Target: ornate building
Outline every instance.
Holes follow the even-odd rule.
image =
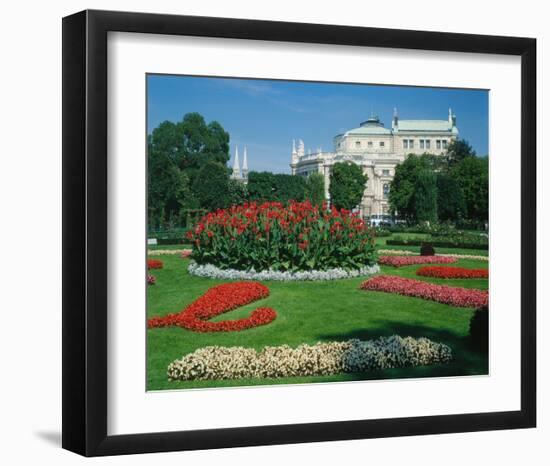
[[[246,184],[248,183],[248,169],[247,152],[247,148],[245,145],[244,149],[242,171],[239,165],[239,161],[238,146],[235,146],[235,154],[232,171],[230,178]]]
[[[305,153],[303,140],[298,140],[297,145],[294,140],[290,165],[293,175],[307,176],[315,172],[321,173],[325,179],[325,197],[330,201],[329,191],[330,175],[333,165],[338,162],[352,162],[361,166],[368,179],[359,209],[362,216],[369,217],[374,214],[387,214],[389,210],[389,189],[397,165],[405,160],[408,154],[419,154],[427,153],[441,155],[445,153],[450,141],[457,138],[456,117],[449,108],[448,120],[399,120],[396,108],[394,111],[391,129],[383,126],[378,117],[372,116],[355,128],[334,137],[334,152],[324,152],[320,149],[314,152]]]

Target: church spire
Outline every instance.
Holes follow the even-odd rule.
[[[242,175],[244,179],[247,179],[248,175],[247,153],[247,148],[245,144],[244,149],[243,160],[242,171]]]
[[[235,154],[233,166],[233,170],[232,177],[236,179],[240,178],[239,155],[238,157],[238,147],[236,144],[235,149]]]

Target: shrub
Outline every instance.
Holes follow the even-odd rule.
[[[489,315],[488,306],[486,305],[477,309],[474,313],[470,321],[469,330],[469,336],[472,347],[480,351],[487,353],[489,348]]]
[[[420,255],[423,256],[433,256],[435,255],[435,251],[433,247],[430,243],[423,243],[420,250]]]
[[[336,268],[354,270],[373,265],[376,261],[373,231],[357,216],[344,209],[325,211],[307,201],[300,203],[291,201],[286,207],[277,202],[253,203],[218,210],[205,216],[187,236],[188,240],[193,244],[192,258],[199,264],[212,264],[221,269],[248,270],[253,269],[258,272],[263,270],[284,271],[324,270]]]

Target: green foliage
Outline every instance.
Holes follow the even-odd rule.
[[[464,193],[458,180],[449,174],[447,173],[441,172],[437,174],[437,199],[438,217],[440,221],[456,221],[464,217],[466,210],[466,206],[464,197]]]
[[[284,174],[276,174],[269,172],[253,172],[249,172],[247,189],[249,200],[258,202],[275,201],[286,203],[291,200],[302,201],[305,196],[306,183],[303,177]]]
[[[325,200],[325,187],[324,176],[320,173],[310,173],[306,180],[305,191],[305,199],[310,201],[314,205],[321,206]]]
[[[357,269],[374,263],[376,259],[373,232],[360,218],[345,211],[332,210],[327,212],[307,201],[301,203],[291,202],[285,207],[279,202],[256,204],[234,207],[230,210],[222,210],[203,218],[188,235],[187,239],[194,244],[192,258],[199,264],[212,264],[223,269],[295,271],[312,270],[325,270],[333,268]]]
[[[203,166],[209,162],[216,162],[221,165],[225,165],[229,159],[229,135],[220,124],[214,121],[207,124],[199,113],[190,113],[185,115],[181,121],[176,123],[168,121],[162,122],[148,137],[148,225],[150,229],[156,228],[178,216],[181,209],[202,207],[190,186],[195,186],[195,179]]]
[[[210,210],[227,207],[230,195],[229,180],[228,173],[226,167],[215,161],[209,161],[200,169],[196,176],[192,187],[194,195],[197,197],[201,207]]]
[[[236,205],[244,203],[248,198],[248,191],[247,186],[243,183],[239,181],[232,179],[228,179],[228,199],[227,206]]]
[[[418,172],[414,195],[414,205],[416,220],[419,222],[425,222],[429,223],[437,221],[437,187],[435,174],[430,170],[422,170]]]
[[[275,174],[274,179],[275,183],[273,192],[275,201],[286,203],[291,200],[298,201],[303,201],[305,196],[306,182],[304,178],[300,176],[285,174]]]
[[[349,210],[351,210],[358,206],[362,199],[366,184],[368,180],[368,176],[362,173],[362,169],[359,165],[352,163],[339,162],[333,165],[332,172],[330,176],[330,185],[329,190],[332,205],[339,209],[343,208]]]
[[[457,182],[461,187],[464,194],[464,198],[467,218],[480,221],[488,221],[489,195],[489,187],[488,158],[472,157],[468,157],[461,161],[451,172],[451,176],[455,178]]]
[[[488,239],[485,235],[462,232],[457,232],[454,234],[444,235],[432,235],[432,238],[418,237],[404,237],[397,235],[390,239],[386,240],[386,244],[396,246],[400,245],[409,246],[421,246],[428,241],[433,247],[458,248],[464,248],[485,250],[488,249]]]
[[[472,147],[466,140],[462,139],[456,139],[451,141],[447,149],[446,156],[447,167],[451,169],[463,161],[464,159],[476,156],[476,152]]]
[[[437,214],[437,201],[435,181],[432,164],[433,158],[426,155],[418,156],[410,154],[402,164],[396,166],[395,175],[391,183],[389,197],[390,207],[393,212],[397,212],[400,217],[405,219],[410,223],[417,223],[425,221],[435,221]]]
[[[247,185],[249,200],[259,202],[274,200],[275,183],[274,174],[270,172],[261,172],[251,171],[248,176],[248,185]]]

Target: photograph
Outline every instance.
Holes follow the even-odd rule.
[[[147,227],[147,270],[143,272],[147,285],[146,345],[147,391],[311,383],[489,375],[489,89],[419,87],[390,84],[316,82],[205,76],[146,74]]]

